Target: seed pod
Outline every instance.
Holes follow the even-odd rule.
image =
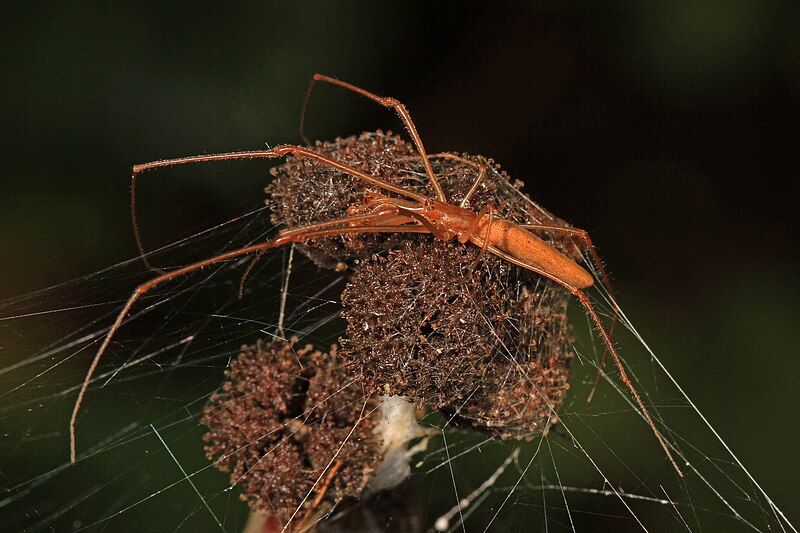
[[[310,347],[296,348],[294,339],[289,343],[280,340],[243,347],[241,353],[226,372],[226,381],[221,391],[212,395],[201,422],[211,430],[204,437],[207,455],[220,470],[231,473],[231,483],[242,485],[242,497],[253,509],[267,512],[286,524],[293,515],[298,522],[318,497],[327,508],[336,502],[360,496],[381,456],[381,442],[375,431],[376,422],[366,415],[377,409],[377,401],[368,398],[359,384],[344,369],[334,347],[328,355]],[[326,470],[340,458],[341,462],[327,484]]]
[[[341,339],[343,357],[350,371],[360,378],[366,390],[388,395],[399,395],[423,402],[454,416],[454,420],[476,430],[504,438],[529,436],[546,430],[566,394],[572,340],[565,310],[567,294],[560,286],[486,254],[472,271],[471,267],[479,249],[450,242],[446,243],[428,237],[402,246],[384,256],[376,256],[361,266],[342,294],[343,316],[348,322],[346,337]]]

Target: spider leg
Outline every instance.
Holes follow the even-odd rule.
[[[240,280],[239,289],[238,293],[239,299],[243,299],[244,288],[245,282],[251,272],[266,251],[267,250],[262,250],[256,253],[243,274]]]
[[[284,281],[281,292],[281,297],[279,309],[278,332],[281,338],[285,338],[285,332],[283,327],[288,290],[290,277],[291,277],[295,247],[293,243],[290,248],[288,260],[285,272]]]
[[[412,120],[405,106],[395,98],[387,97],[382,97],[348,83],[320,74],[315,74],[309,84],[301,114],[300,127],[301,137],[309,144],[304,132],[305,114],[313,89],[317,82],[329,83],[343,88],[364,96],[385,107],[394,109],[406,127],[419,154],[423,161],[426,173],[440,201],[447,202],[446,197],[438,181],[435,176],[429,159],[424,148],[422,141]]]
[[[459,204],[459,207],[466,207],[469,201],[485,178],[487,171],[486,165],[472,161],[459,155],[447,152],[440,153],[429,155],[430,159],[438,158],[455,160],[461,163],[472,167],[479,171],[479,175],[473,183],[469,190]]]
[[[336,476],[343,465],[343,460],[340,459],[335,462],[328,472],[315,498],[310,507],[300,521],[298,528],[301,532],[310,531],[313,526],[315,525],[311,520]]]
[[[487,168],[485,165],[475,162],[453,153],[447,152],[440,152],[442,153],[431,154],[427,155],[429,159],[448,159],[458,161],[464,164],[472,167],[479,171],[479,175],[474,182],[465,196],[459,204],[459,207],[466,207],[470,199],[474,194],[485,177],[487,172]],[[411,157],[402,157],[397,160],[402,161],[412,159]]]
[[[142,260],[146,268],[156,273],[162,274],[166,271],[152,265],[145,252],[137,222],[135,202],[136,198],[136,173],[134,172],[131,182],[131,218],[134,236],[141,260]]]
[[[70,457],[73,465],[76,461],[75,424],[84,397],[97,367],[110,342],[137,300],[148,291],[161,284],[187,274],[221,262],[259,252],[293,242],[302,242],[321,237],[354,233],[430,233],[429,229],[422,225],[400,225],[352,226],[324,229],[300,227],[284,232],[273,240],[226,252],[162,274],[136,287],[126,303],[121,310],[102,342],[88,370],[75,403],[69,424],[70,446]],[[352,216],[327,223],[328,224],[338,223],[344,224],[352,222]],[[387,215],[396,219],[396,215]]]
[[[364,224],[369,224],[374,221],[382,225],[392,225],[401,224],[413,221],[404,216],[398,216],[398,211],[395,204],[385,203],[377,206],[370,213],[352,216],[346,218],[308,225],[296,229],[301,229],[304,231],[309,231],[338,226],[346,220],[350,225],[356,222],[360,222]],[[256,254],[244,273],[240,281],[239,290],[239,298],[243,297],[244,284],[250,273],[258,261],[267,250],[263,250]],[[292,230],[286,230],[279,235],[279,239],[291,234]]]
[[[610,326],[608,330],[609,337],[612,337],[620,314],[620,310],[617,298],[612,286],[589,235],[585,230],[576,228],[554,226],[522,224],[522,227],[529,230],[540,230],[567,233],[574,235],[583,241],[584,245],[589,251],[600,272],[603,284],[609,295],[614,312],[613,318]],[[604,348],[592,388],[587,398],[587,402],[591,402],[599,384],[608,351]]]
[[[380,188],[423,203],[427,197],[415,192],[394,185],[386,181],[363,172],[337,160],[304,147],[289,145],[283,145],[267,150],[261,150],[199,155],[173,159],[160,160],[133,166],[131,182],[131,215],[136,243],[141,257],[147,268],[158,273],[164,273],[164,271],[152,266],[146,256],[138,227],[135,208],[136,180],[138,174],[152,169],[193,163],[228,160],[259,159],[263,158],[268,159],[283,157],[288,154],[301,158],[311,159]]]
[[[684,477],[668,447],[666,442],[657,428],[638,392],[633,385],[624,368],[621,359],[613,345],[610,337],[585,293],[579,289],[545,271],[518,259],[493,246],[489,246],[488,250],[499,257],[519,266],[537,273],[557,283],[566,289],[579,300],[585,310],[597,327],[609,353],[611,354],[620,373],[620,377],[630,391],[643,416],[649,425],[672,465],[679,475]]]

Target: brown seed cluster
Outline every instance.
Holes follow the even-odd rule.
[[[350,370],[361,379],[365,389],[385,394],[406,396],[445,412],[462,425],[503,438],[529,436],[546,430],[568,389],[568,364],[572,357],[570,328],[567,321],[563,288],[525,272],[493,256],[484,257],[472,271],[471,266],[480,249],[428,238],[406,243],[398,249],[364,263],[342,293],[343,315],[348,321],[342,354]]]
[[[328,507],[344,499],[359,497],[381,455],[381,443],[374,433],[375,424],[369,416],[376,408],[359,383],[343,367],[334,347],[328,355],[310,347],[297,348],[294,338],[290,343],[280,340],[243,347],[241,353],[226,372],[226,381],[221,391],[212,395],[201,422],[210,428],[205,436],[207,456],[222,470],[231,474],[231,483],[242,485],[242,497],[254,508],[278,517],[284,525],[292,515],[299,521],[318,498]],[[326,473],[334,466],[336,470],[328,484]]]

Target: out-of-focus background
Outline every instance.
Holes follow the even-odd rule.
[[[300,142],[297,125],[305,87],[314,71],[328,74],[406,102],[429,152],[452,150],[493,156],[542,205],[591,234],[608,267],[624,308],[650,345],[768,493],[788,507],[797,501],[800,355],[795,338],[800,324],[800,261],[797,184],[800,161],[800,37],[797,5],[790,2],[699,1],[690,3],[542,5],[512,9],[505,4],[318,2],[235,5],[189,2],[152,8],[136,3],[34,7],[26,2],[4,6],[0,54],[0,161],[0,298],[14,298],[100,269],[136,255],[129,217],[130,165],[160,158]],[[143,233],[154,245],[187,236],[232,206],[259,207],[268,164],[244,164],[161,179],[155,174],[143,177],[139,195]],[[308,135],[323,139],[380,128],[402,131],[394,114],[338,89],[321,86],[308,110]],[[59,315],[52,323],[69,328],[69,317]]]

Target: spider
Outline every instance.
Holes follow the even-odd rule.
[[[135,288],[106,335],[90,366],[75,403],[69,425],[71,463],[76,462],[75,423],[84,397],[96,369],[111,340],[138,299],[152,288],[179,277],[217,263],[253,254],[257,257],[269,249],[292,243],[303,243],[316,238],[349,234],[392,233],[430,234],[443,241],[456,240],[463,244],[470,243],[480,248],[476,261],[484,254],[490,253],[512,264],[548,278],[561,286],[579,301],[602,337],[606,352],[611,354],[620,375],[670,462],[681,477],[681,471],[639,394],[631,382],[606,329],[584,291],[595,283],[594,277],[574,260],[548,244],[532,231],[565,233],[581,241],[599,267],[604,284],[611,289],[587,231],[570,227],[518,224],[498,216],[491,203],[476,213],[467,207],[486,175],[487,167],[449,153],[427,154],[416,128],[405,106],[395,98],[379,96],[361,88],[325,75],[315,74],[309,85],[301,119],[301,135],[308,101],[316,83],[323,82],[354,92],[396,112],[407,130],[424,167],[425,174],[436,196],[431,197],[395,185],[307,147],[283,144],[272,149],[202,155],[154,161],[133,166],[131,191],[135,191],[135,176],[148,170],[191,163],[244,159],[273,159],[291,155],[297,158],[312,160],[372,185],[385,193],[367,192],[361,204],[351,206],[346,217],[283,230],[274,239],[223,253],[159,275]],[[479,172],[475,182],[458,205],[449,202],[430,164],[433,158],[454,159],[473,166]],[[619,310],[612,295],[615,314]]]

